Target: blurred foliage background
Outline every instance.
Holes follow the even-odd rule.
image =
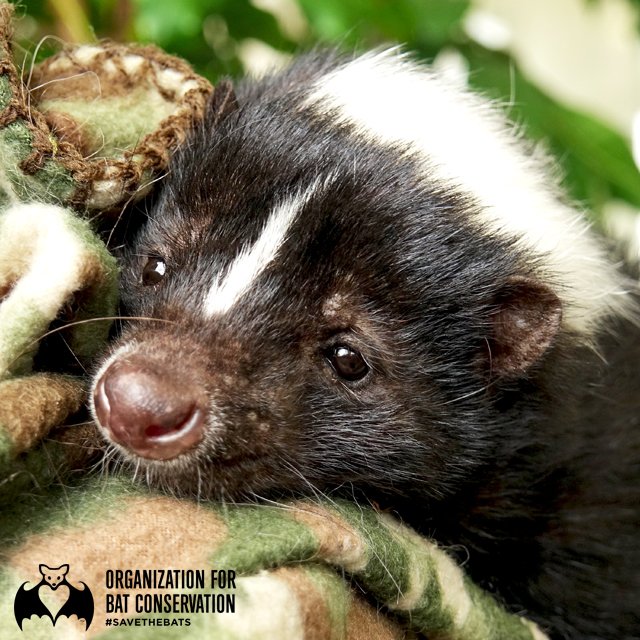
[[[151,42],[190,61],[197,70],[215,82],[218,76],[257,72],[286,61],[288,57],[319,42],[336,43],[348,50],[359,50],[386,43],[402,43],[420,58],[433,63],[501,103],[524,133],[543,143],[558,159],[571,196],[589,210],[597,222],[623,214],[627,223],[640,229],[636,214],[640,206],[640,175],[632,153],[633,119],[628,113],[635,113],[637,145],[640,149],[640,43],[638,36],[640,0],[472,0],[20,0],[17,4],[17,50],[27,71],[33,60],[48,55],[60,45],[60,40],[82,42],[106,37],[126,41]],[[589,100],[568,99],[563,89],[575,83],[578,76],[604,108],[590,108]],[[536,54],[543,52],[552,55],[537,65],[543,72],[527,73]],[[555,80],[556,90],[546,84],[544,71],[555,72],[568,68]],[[608,118],[607,104],[620,106],[621,101],[632,104]],[[523,45],[536,26],[539,38]],[[611,89],[612,74],[619,74],[616,89]],[[623,58],[622,46],[634,56]],[[573,57],[575,66],[561,65]],[[626,96],[602,95],[619,91]],[[623,64],[621,58],[635,62]]]

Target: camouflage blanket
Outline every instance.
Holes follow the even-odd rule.
[[[4,559],[0,595],[2,638],[23,638],[11,612],[16,592],[27,579],[30,588],[39,581],[38,567],[42,562],[53,568],[68,563],[70,584],[86,583],[92,593],[96,612],[86,637],[133,637],[249,639],[297,638],[314,639],[382,639],[417,637],[468,640],[539,640],[547,637],[530,622],[505,612],[493,598],[471,583],[444,551],[387,516],[346,502],[299,502],[276,506],[245,505],[225,506],[182,501],[137,489],[123,480],[85,479],[70,486],[51,487],[42,497],[24,496],[5,509],[0,530]],[[76,637],[68,632],[86,629],[75,617],[58,619],[53,636],[50,619],[34,617],[24,620],[23,627],[29,638]],[[59,609],[68,597],[66,593],[47,602],[52,611]],[[155,597],[170,598],[169,606],[159,610]],[[145,570],[152,586],[135,578]],[[174,570],[175,580],[167,582],[168,570]],[[202,575],[201,584],[187,578]],[[128,619],[133,626],[119,626]]]
[[[92,472],[100,448],[93,425],[78,417],[85,401],[86,370],[107,339],[110,321],[116,312],[117,266],[98,232],[127,211],[126,205],[144,195],[165,168],[168,157],[202,113],[212,88],[183,62],[152,48],[103,43],[66,49],[35,67],[25,81],[17,74],[11,54],[11,5],[0,2],[0,510],[0,635],[3,639],[100,637],[369,639],[420,637],[465,640],[540,640],[546,637],[534,624],[505,610],[496,600],[473,584],[443,550],[385,514],[347,502],[305,501],[268,505],[223,505],[199,503],[161,495],[121,478]],[[65,327],[62,353],[42,338]]]

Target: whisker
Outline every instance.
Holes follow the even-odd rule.
[[[29,117],[31,118],[31,92],[29,88],[31,84],[38,54],[41,48],[47,40],[53,40],[64,46],[64,41],[59,37],[51,35],[45,35],[40,39],[35,48],[31,57],[29,73],[26,83],[21,83],[22,100],[25,100],[24,92],[27,91],[26,100]],[[24,66],[22,72],[24,77]],[[26,57],[25,59],[25,65],[26,63]]]
[[[119,223],[122,219],[127,208],[135,198],[138,192],[165,178],[168,174],[168,172],[164,172],[158,176],[142,184],[140,184],[136,190],[127,200],[122,206],[119,212],[115,222],[112,226],[109,234],[105,243],[107,247],[109,247],[113,236]]]
[[[76,355],[75,353],[64,337],[65,336],[61,336],[61,338],[64,344],[73,357],[76,362],[82,370],[86,376],[87,374],[88,376],[88,371]]]
[[[143,321],[149,321],[162,322],[170,324],[178,324],[174,321],[160,318],[155,318],[143,316],[102,316],[104,317],[91,318],[70,322],[50,330],[43,334],[26,345],[22,351],[7,365],[7,370],[33,347],[41,341],[49,336],[72,327],[93,322],[106,321],[128,320]]]

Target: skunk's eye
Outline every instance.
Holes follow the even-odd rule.
[[[344,344],[339,344],[329,347],[325,352],[325,356],[333,368],[340,377],[349,381],[355,381],[360,380],[366,376],[370,369],[368,364],[360,353],[352,348]]]
[[[166,264],[162,258],[154,257],[149,257],[142,271],[142,284],[146,286],[150,286],[158,284],[164,277],[166,270]]]

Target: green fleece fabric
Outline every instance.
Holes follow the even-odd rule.
[[[5,508],[0,529],[0,546],[3,550],[3,569],[0,586],[0,609],[9,611],[19,586],[25,581],[37,582],[39,561],[53,567],[67,562],[73,570],[72,583],[85,582],[94,594],[95,614],[88,637],[166,637],[201,638],[204,631],[217,638],[291,637],[313,637],[358,638],[352,619],[361,615],[368,622],[367,637],[402,637],[406,631],[430,637],[463,640],[539,640],[546,637],[533,623],[510,613],[470,581],[441,548],[386,515],[345,501],[295,501],[277,506],[200,504],[159,495],[122,479],[78,477],[70,486],[53,485],[39,495],[24,496]],[[104,579],[109,569],[178,568],[235,570],[238,577],[235,587],[215,592],[235,595],[235,610],[213,613],[169,611],[165,613],[108,612],[108,594],[135,594],[135,588],[111,588]],[[113,627],[113,620],[184,619],[190,617],[191,626],[162,628],[143,626]],[[51,620],[35,617],[25,621],[31,638],[50,638]],[[23,637],[11,615],[0,619],[0,635],[6,639]],[[149,594],[212,592],[160,587],[137,590]],[[387,614],[380,617],[357,593],[351,580]],[[142,555],[137,547],[142,539],[145,551]]]

